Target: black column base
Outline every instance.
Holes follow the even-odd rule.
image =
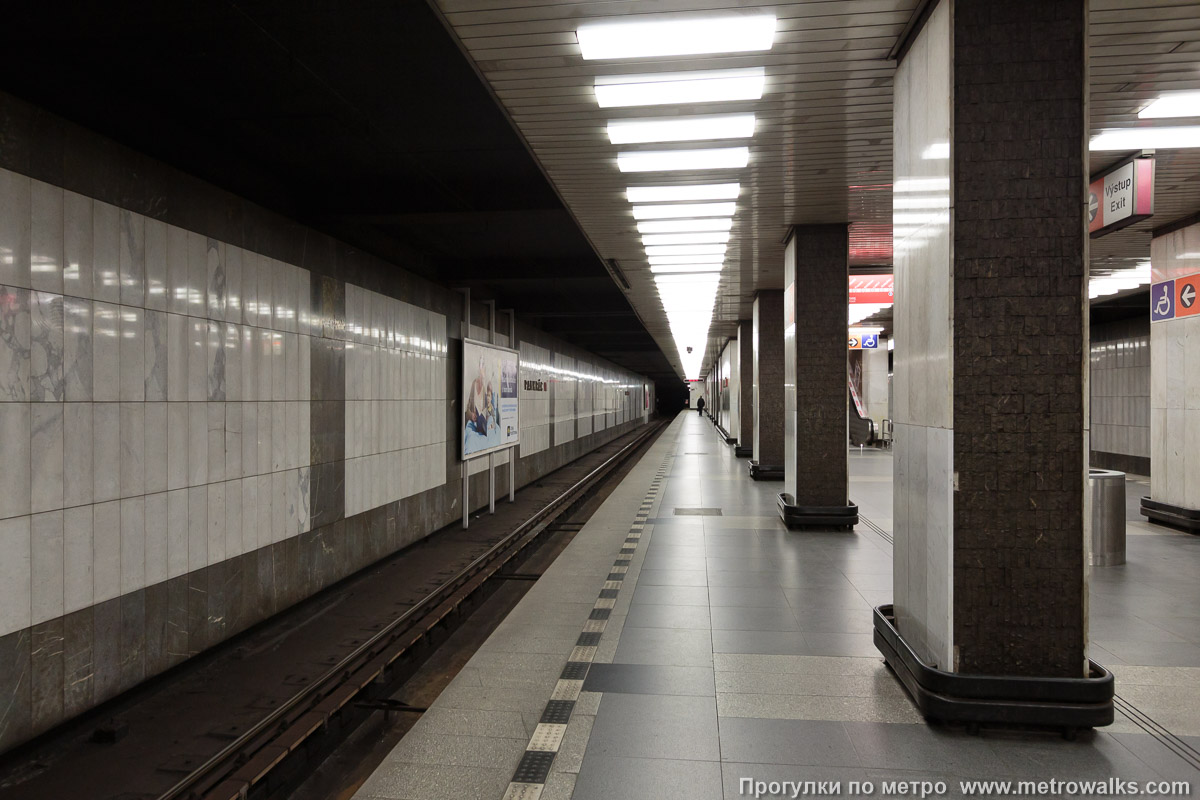
[[[753,447],[748,446],[736,445],[734,449],[735,457],[741,458],[752,457],[753,453]]]
[[[724,439],[726,444],[734,443],[737,441],[737,437],[732,436],[722,427],[720,423],[714,420],[717,431]]]
[[[1200,534],[1200,510],[1187,508],[1153,500],[1149,497],[1143,497],[1141,501],[1140,513],[1148,518],[1148,521],[1175,528],[1193,534]]]
[[[805,527],[836,527],[850,531],[859,521],[857,504],[848,504],[844,506],[799,506],[794,504],[794,499],[790,494],[782,493],[778,495],[778,507],[782,519],[788,528]]]
[[[755,480],[768,481],[780,481],[784,480],[784,467],[781,465],[762,465],[755,461],[749,462],[749,473],[751,478]]]
[[[1031,726],[1059,729],[1070,739],[1076,730],[1110,725],[1114,718],[1114,681],[1112,673],[1092,660],[1088,678],[1048,678],[989,676],[946,672],[923,663],[895,628],[892,605],[883,605],[874,609],[874,643],[906,690],[920,713],[929,720],[964,723],[971,725]]]

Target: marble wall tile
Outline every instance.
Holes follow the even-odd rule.
[[[35,513],[63,508],[64,494],[64,420],[63,403],[35,403],[30,405],[31,413],[30,469],[31,497],[31,511]]]
[[[31,634],[31,723],[33,730],[46,730],[62,720],[64,691],[64,620],[60,617],[34,625]]]
[[[30,285],[33,290],[58,294],[63,293],[64,235],[64,191],[60,188],[36,180],[31,182],[31,228]]]
[[[245,402],[240,404],[241,434],[241,474],[246,477],[257,475],[259,471],[258,466],[258,404],[253,402]]]
[[[32,621],[34,625],[62,616],[64,612],[64,512],[59,510],[32,515],[30,523],[31,543],[31,599]]]
[[[93,291],[93,204],[92,199],[67,190],[64,194],[64,246],[63,293],[69,297],[91,299]]]
[[[166,320],[167,350],[166,376],[167,380],[167,400],[174,402],[189,400],[189,319],[181,314],[169,313]]]
[[[144,352],[144,394],[146,402],[167,401],[169,386],[169,329],[168,314],[162,311],[146,310],[144,314],[144,332],[143,336]]]
[[[92,324],[92,302],[67,295],[63,300],[63,324],[64,332],[63,355],[63,399],[70,402],[86,402],[93,400],[92,377],[93,373]]]
[[[136,685],[145,679],[145,595],[142,590],[120,597],[120,629],[119,633],[120,661],[120,683],[122,690]]]
[[[207,317],[211,320],[224,320],[227,302],[226,297],[225,244],[209,237],[206,241],[206,297]]]
[[[91,708],[94,703],[93,662],[94,613],[90,607],[64,616],[64,715],[70,718]]]
[[[144,514],[145,526],[144,534],[145,572],[144,585],[149,586],[165,581],[169,574],[169,560],[167,526],[168,520],[168,495],[165,491],[154,494],[148,494],[145,498],[145,510]]]
[[[209,564],[213,565],[225,560],[226,556],[226,537],[225,533],[226,517],[226,483],[219,481],[208,485],[208,505],[207,512],[208,534],[208,556]]]
[[[93,458],[94,502],[102,502],[120,498],[121,478],[120,460],[121,448],[120,424],[121,422],[120,403],[93,403],[92,407],[93,421],[93,443],[92,452]]]
[[[168,257],[167,224],[159,220],[144,217],[144,244],[146,308],[165,313],[168,309],[167,289],[168,285]]]
[[[145,494],[145,427],[146,405],[142,403],[121,403],[119,411],[120,415],[120,458],[120,496],[124,498],[141,496]]]
[[[241,403],[225,403],[224,408],[225,419],[224,424],[224,448],[225,466],[223,475],[225,480],[239,479],[244,476],[242,462],[243,416]]]
[[[30,295],[30,399],[36,402],[61,402],[64,398],[64,300],[62,295],[33,290]]]
[[[119,370],[119,397],[122,402],[143,402],[145,398],[146,368],[145,363],[145,311],[140,308],[121,306],[118,313],[120,321]]]
[[[0,285],[30,288],[31,213],[31,180],[8,170],[0,170]]]
[[[32,624],[31,561],[31,533],[29,515],[0,520],[0,550],[5,556],[0,562],[0,637],[27,628]]]
[[[65,509],[63,534],[64,544],[64,612],[68,615],[90,607],[94,601],[93,569],[94,565],[93,532],[93,507],[88,505]]]
[[[208,460],[207,475],[207,482],[211,483],[225,480],[225,466],[226,462],[225,447],[225,403],[207,403],[207,456]]]
[[[119,215],[120,229],[119,273],[120,287],[120,304],[128,306],[145,307],[146,296],[145,289],[145,219],[142,215],[126,210],[121,210]]]
[[[224,526],[226,559],[233,559],[239,556],[245,551],[242,528],[242,481],[238,479],[225,482],[224,486],[225,502],[225,519]]]
[[[123,499],[120,503],[121,530],[120,539],[120,587],[123,595],[138,591],[146,585],[146,497],[140,496]]]
[[[89,504],[94,501],[93,418],[93,403],[67,403],[63,405],[64,429],[64,453],[63,464],[64,508]]]
[[[271,491],[272,479],[270,474],[262,474],[255,479],[257,484],[256,494],[257,498],[257,518],[255,526],[255,533],[258,548],[264,548],[272,543],[272,522],[274,514]]]
[[[166,426],[167,448],[167,462],[166,475],[168,490],[176,490],[189,486],[189,448],[190,420],[188,403],[167,403],[167,421]]]
[[[242,296],[241,298],[243,259],[244,251],[238,247],[230,245],[225,245],[224,259],[225,281],[225,311],[224,318],[227,323],[243,323]]]
[[[93,689],[95,702],[100,702],[116,695],[122,688],[120,681],[120,644],[121,602],[119,598],[114,598],[93,606]]]
[[[92,306],[92,323],[93,327],[92,344],[93,365],[92,370],[92,400],[105,402],[119,400],[121,384],[120,375],[120,353],[121,347],[119,306],[107,303],[95,302]]]
[[[209,501],[208,486],[193,486],[188,491],[188,573],[194,573],[207,567],[209,562],[208,546],[209,540],[208,521],[207,517]]]
[[[0,286],[0,402],[21,402],[29,399],[31,340],[31,292],[27,289],[10,286]]]
[[[166,250],[167,310],[173,314],[186,315],[189,310],[189,291],[188,232],[171,224],[166,227]]]
[[[174,579],[187,573],[189,564],[189,489],[177,489],[167,493],[166,538],[168,578]]]
[[[93,299],[107,303],[120,304],[120,282],[119,278],[121,245],[120,212],[115,206],[97,200],[93,202]]]
[[[93,505],[93,527],[92,532],[94,556],[93,572],[94,602],[98,604],[119,596],[121,588],[121,514],[120,501],[111,501]]]
[[[207,403],[200,402],[196,403],[189,402],[189,429],[188,452],[189,473],[188,484],[193,487],[203,485],[207,482],[209,465],[208,446],[209,435]]]
[[[5,442],[4,451],[5,462],[12,467],[0,470],[0,519],[15,517],[29,514],[31,506],[31,485],[29,468],[14,468],[30,463],[31,419],[31,409],[28,403],[0,402],[0,441]]]
[[[226,357],[223,324],[209,320],[206,326],[207,333],[206,350],[206,370],[207,400],[214,402],[224,402],[226,398]]]
[[[240,527],[242,538],[243,551],[248,553],[258,548],[258,477],[246,477],[241,480],[241,505],[242,519]]]
[[[208,239],[202,235],[194,232],[188,232],[187,236],[188,258],[188,315],[200,319],[205,318],[207,314],[208,260]]]
[[[163,402],[145,403],[144,412],[144,460],[145,494],[165,492],[168,488],[168,403]]]

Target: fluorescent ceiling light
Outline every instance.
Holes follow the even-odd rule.
[[[684,245],[652,246],[646,247],[647,256],[668,256],[673,255],[684,256],[707,255],[724,255],[727,246],[723,244],[714,244],[710,245]]]
[[[765,68],[758,67],[732,70],[709,70],[688,72],[622,76],[603,76],[595,79],[594,90],[598,104],[601,108],[661,105],[687,105],[711,102],[723,102],[760,99],[765,85]]]
[[[652,265],[650,271],[655,274],[686,273],[719,273],[723,268],[723,264],[718,262],[709,264],[696,263],[692,263],[672,265]]]
[[[753,137],[755,127],[755,116],[751,114],[727,114],[714,116],[629,120],[616,120],[607,122],[607,133],[612,144],[622,144],[747,138]]]
[[[729,241],[730,231],[719,232],[689,233],[655,234],[642,236],[642,243],[647,246],[656,245],[716,244],[723,244]]]
[[[1184,259],[1200,259],[1200,251],[1196,252],[1189,252],[1181,253],[1175,256],[1175,259],[1183,260]]]
[[[749,152],[747,147],[656,151],[631,151],[618,153],[618,166],[621,172],[672,171],[743,168],[748,164]]]
[[[1200,117],[1200,92],[1187,92],[1163,95],[1152,102],[1138,113],[1138,117],[1143,119],[1152,118],[1187,117]]]
[[[698,17],[674,16],[656,20],[605,22],[583,24],[576,32],[584,60],[637,58],[761,51],[771,49],[777,21],[773,14],[726,14],[721,16]]]
[[[1200,147],[1200,126],[1180,126],[1182,127],[1135,128],[1104,131],[1090,140],[1089,150],[1094,151],[1193,148]]]
[[[648,258],[649,262],[652,266],[670,265],[691,264],[707,264],[709,263],[720,264],[724,263],[724,253],[720,254],[652,256]]]
[[[626,197],[632,203],[643,203],[710,200],[736,200],[740,190],[740,183],[725,183],[723,184],[712,184],[677,186],[647,187],[630,187],[626,189]]]
[[[671,205],[633,205],[633,214],[636,220],[704,217],[711,217],[715,216],[728,217],[734,215],[736,204],[733,202],[716,202],[712,203],[679,204]]]
[[[705,219],[677,219],[639,222],[636,227],[641,234],[663,233],[676,233],[714,231],[730,231],[732,226],[732,218],[709,218]]]

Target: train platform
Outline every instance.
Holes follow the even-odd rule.
[[[789,532],[775,510],[777,483],[756,483],[707,419],[682,412],[640,460],[582,530],[355,795],[358,800],[424,800],[481,798],[718,800],[722,798],[794,796],[798,793],[880,797],[924,786],[938,796],[1017,794],[1017,781],[1049,781],[1189,782],[1164,793],[1185,796],[1200,774],[1200,592],[1191,576],[1200,558],[1200,539],[1129,520],[1129,562],[1124,567],[1091,570],[1092,657],[1116,673],[1117,719],[1113,725],[1067,740],[1053,733],[963,729],[926,723],[873,645],[871,609],[892,600],[891,453],[874,449],[850,454],[851,494],[863,517],[853,532]],[[1082,786],[1048,786],[1041,796],[1085,794]],[[1012,781],[1011,790],[980,788],[971,781]]]

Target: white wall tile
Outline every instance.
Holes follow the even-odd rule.
[[[166,528],[168,577],[172,578],[187,574],[189,565],[189,489],[185,488],[167,492],[167,515]]]
[[[30,407],[31,438],[30,445],[31,498],[31,511],[35,513],[63,508],[64,493],[64,426],[63,403],[33,403]]]
[[[133,497],[120,500],[120,519],[121,523],[120,546],[120,587],[123,595],[146,587],[146,502],[145,497]]]
[[[0,550],[5,556],[0,562],[0,636],[29,627],[32,617],[31,572],[31,536],[29,515],[0,520]]]
[[[99,603],[119,596],[121,589],[121,524],[120,501],[114,500],[93,505],[94,591],[94,602]]]
[[[93,547],[93,506],[87,505],[64,510],[64,613],[69,614],[91,606],[94,600],[93,569],[95,558]]]
[[[116,305],[120,303],[119,267],[120,263],[120,223],[119,212],[116,207],[94,199],[93,204],[93,299]]]
[[[64,607],[64,516],[62,510],[32,515],[30,523],[31,541],[31,566],[32,624],[37,624],[62,616]]]
[[[144,522],[145,586],[150,586],[166,580],[169,575],[169,548],[167,528],[169,509],[169,500],[166,491],[145,496]]]

